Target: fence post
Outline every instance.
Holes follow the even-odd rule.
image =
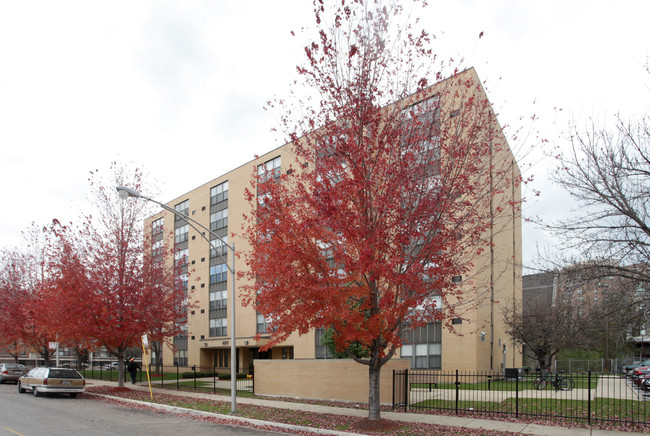
[[[193,376],[193,388],[195,392],[196,390],[196,365],[194,365],[192,366]]]
[[[519,377],[519,370],[515,379],[515,396],[516,394],[515,400],[515,404],[516,412],[515,415],[517,419],[518,417],[519,413],[519,391],[518,387]]]
[[[588,370],[587,373],[587,424],[591,425],[591,370]]]
[[[392,383],[392,408],[394,411],[396,402],[395,400],[396,380],[396,371],[394,368],[392,374],[393,374]]]
[[[455,384],[455,391],[456,395],[455,402],[455,411],[457,415],[459,411],[458,405],[459,407],[459,386],[460,382],[459,381],[459,371],[460,370],[456,369]]]
[[[408,369],[406,369],[403,381],[404,381],[404,412],[408,412],[409,402],[410,398],[409,381],[409,374]]]
[[[179,388],[179,366],[177,361],[176,366],[176,383],[177,381],[176,385],[177,391]]]

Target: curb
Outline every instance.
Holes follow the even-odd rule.
[[[308,432],[314,434],[341,436],[359,436],[359,433],[344,432],[287,424],[241,417],[230,415],[226,415],[185,408],[154,403],[95,393],[85,392],[85,395],[100,397],[129,404],[136,404],[145,406],[154,409],[179,414],[186,414],[194,416],[215,418],[224,421],[225,424],[230,425],[234,423],[242,423],[257,426],[261,426],[268,429],[289,430]]]

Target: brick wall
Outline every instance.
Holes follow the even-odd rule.
[[[254,360],[255,376],[255,393],[259,395],[279,396],[296,398],[367,402],[369,393],[368,380],[368,367],[348,359],[307,359],[303,360]],[[392,404],[392,376],[393,370],[403,370],[409,368],[410,363],[409,359],[394,358],[382,367],[380,385],[380,402],[386,404]]]

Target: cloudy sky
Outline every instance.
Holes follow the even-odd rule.
[[[20,233],[32,223],[47,224],[53,217],[67,222],[77,217],[87,191],[89,170],[106,170],[111,161],[130,162],[145,169],[160,185],[158,199],[166,202],[282,144],[283,138],[270,131],[278,121],[262,108],[273,96],[286,96],[303,52],[289,32],[311,24],[311,0],[72,1],[0,0],[0,184],[4,190],[4,212],[0,218],[0,248],[20,244]],[[591,117],[604,120],[620,112],[625,116],[638,116],[648,111],[650,76],[643,70],[650,53],[650,1],[601,1],[431,0],[421,15],[430,32],[436,36],[434,48],[443,57],[464,58],[463,65],[476,67],[503,124],[524,129],[515,148],[529,148],[540,134],[554,145],[563,146],[561,136],[570,118],[583,125]],[[547,182],[549,163],[539,158],[539,151],[521,157],[520,166],[533,176],[542,196],[526,203],[525,214],[552,217],[568,212],[567,200]],[[536,244],[548,244],[549,238],[530,225],[524,226],[525,262],[531,262]],[[530,123],[533,113],[538,121]]]

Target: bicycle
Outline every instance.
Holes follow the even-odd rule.
[[[548,370],[544,370],[537,379],[533,380],[533,385],[536,390],[542,390],[546,389],[549,384],[555,388],[555,390],[570,391],[575,387],[575,383],[573,379],[569,377],[561,377],[560,374],[561,370],[555,373],[555,377],[554,379]]]

